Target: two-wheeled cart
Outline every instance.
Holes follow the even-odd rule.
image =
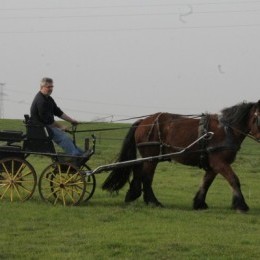
[[[87,176],[86,172],[91,170],[87,163],[90,158],[95,152],[95,138],[93,135],[93,144],[91,148],[89,146],[89,139],[85,138],[85,156],[71,156],[67,154],[56,152],[55,147],[50,137],[48,130],[45,126],[35,125],[31,123],[29,117],[25,116],[26,133],[19,131],[8,130],[0,131],[0,200],[23,201],[30,199],[34,193],[37,185],[37,175],[33,166],[28,162],[27,158],[31,155],[38,155],[47,156],[52,159],[52,163],[46,167],[40,175],[38,183],[39,193],[42,199],[53,204],[61,203],[65,205],[78,205],[80,202],[89,200],[94,193],[96,185],[95,175]],[[76,126],[72,126],[72,133],[74,142],[76,142],[75,138]]]

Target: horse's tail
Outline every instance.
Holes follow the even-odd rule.
[[[103,190],[107,190],[111,192],[120,190],[126,183],[129,179],[129,177],[132,171],[132,166],[126,166],[122,167],[113,169],[103,184],[102,187]],[[135,133],[136,129],[140,122],[139,120],[132,125],[125,138],[119,155],[117,161],[117,162],[121,162],[131,160],[133,160],[137,158],[137,152],[135,138]]]

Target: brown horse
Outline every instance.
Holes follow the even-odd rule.
[[[223,109],[220,115],[214,114],[203,114],[199,116],[187,116],[175,114],[163,113],[157,113],[135,122],[130,129],[124,141],[121,152],[118,159],[119,162],[136,159],[137,155],[137,148],[142,157],[155,156],[163,154],[181,151],[183,149],[207,132],[214,132],[213,138],[204,138],[183,153],[177,153],[172,159],[185,165],[197,166],[205,169],[205,174],[201,185],[194,198],[193,205],[193,209],[204,209],[209,208],[205,202],[207,191],[219,172],[228,182],[233,190],[232,208],[241,211],[247,211],[249,208],[245,201],[241,191],[239,179],[231,167],[242,142],[247,135],[259,142],[260,138],[260,100],[256,103],[243,103]],[[145,202],[154,204],[158,206],[162,206],[155,196],[152,187],[153,178],[158,161],[146,161],[139,165],[129,166],[121,168],[115,168],[110,174],[101,188],[112,192],[121,189],[129,179],[131,173],[133,170],[133,178],[125,198],[125,202],[133,201],[139,197],[143,190],[143,197]]]

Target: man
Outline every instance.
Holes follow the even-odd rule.
[[[40,87],[40,91],[36,95],[32,103],[30,110],[31,117],[31,121],[37,124],[42,124],[46,126],[50,129],[52,136],[53,141],[57,144],[62,147],[65,153],[75,156],[84,156],[83,151],[76,147],[73,142],[71,138],[65,133],[66,127],[62,125],[55,121],[54,116],[56,116],[72,124],[77,124],[78,122],[74,119],[70,117],[61,110],[57,105],[54,100],[51,96],[54,86],[53,85],[53,79],[45,77],[41,81]]]

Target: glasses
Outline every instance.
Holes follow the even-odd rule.
[[[50,89],[54,87],[55,86],[44,86],[45,88]]]

